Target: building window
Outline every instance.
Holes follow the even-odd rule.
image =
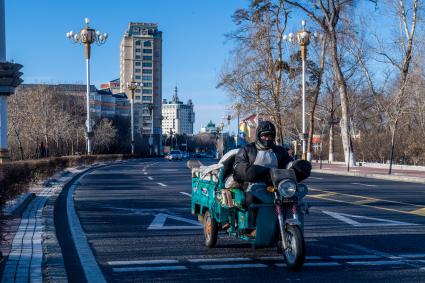
[[[141,41],[139,40],[136,41],[136,46],[140,46],[141,45]]]
[[[151,82],[147,82],[142,84],[144,85],[142,86],[147,87],[152,87],[153,84]]]
[[[135,58],[136,59],[141,59],[141,56],[140,55],[136,55]]]
[[[135,71],[135,73],[140,73],[140,69],[136,68]]]
[[[152,89],[146,89],[144,88],[143,90],[143,94],[152,94]]]
[[[152,49],[143,49],[143,53],[148,54],[152,54]],[[137,48],[136,51],[137,53]]]
[[[135,51],[136,52],[141,52],[141,49],[140,48],[136,48]],[[144,53],[145,53],[145,52],[144,51]]]
[[[144,74],[152,74],[152,69],[143,69],[142,72]]]
[[[143,60],[152,60],[152,56],[143,56]]]
[[[140,93],[142,91],[139,89],[135,89],[135,93]]]
[[[152,67],[152,62],[143,62],[143,67]]]
[[[149,101],[149,103],[152,99],[152,97],[150,96],[142,96],[142,100],[145,102]]]
[[[140,96],[136,96],[134,97],[138,100],[140,100]]]
[[[142,76],[142,80],[145,81],[145,80],[150,81],[152,81],[152,76],[149,76],[145,75],[147,76]]]
[[[140,75],[136,75],[135,78],[136,80],[140,80],[141,78],[141,76]]]
[[[140,66],[141,64],[141,62],[135,62],[135,66]]]
[[[145,41],[143,45],[145,46],[143,47],[151,47],[152,44],[151,41]]]

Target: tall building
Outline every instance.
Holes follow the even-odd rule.
[[[171,101],[167,102],[166,98],[163,100],[162,109],[163,120],[162,121],[162,133],[165,134],[182,134],[190,135],[193,134],[193,127],[195,120],[195,114],[193,110],[193,104],[190,98],[186,104],[179,100],[177,91],[177,87],[175,87],[175,91]]]
[[[140,135],[144,145],[148,139],[151,145],[150,150],[154,150],[157,154],[160,150],[161,136],[162,83],[162,32],[158,30],[158,25],[152,23],[130,22],[120,45],[120,92],[125,92],[129,98],[131,93],[126,87],[127,83],[133,81],[142,83],[144,85],[134,90],[135,100],[135,108],[142,109],[139,111],[135,111],[135,132]]]

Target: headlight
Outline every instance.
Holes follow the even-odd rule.
[[[284,180],[280,182],[278,186],[278,190],[279,194],[283,197],[289,198],[294,196],[296,192],[296,183],[290,180]]]

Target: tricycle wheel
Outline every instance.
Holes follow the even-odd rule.
[[[299,227],[297,226],[288,225],[285,230],[284,240],[286,245],[286,249],[283,252],[284,257],[289,270],[294,271],[300,271],[304,263],[305,259],[305,245],[304,238],[301,231]]]
[[[214,247],[217,241],[218,233],[218,226],[217,222],[211,215],[209,211],[210,210],[207,210],[204,215],[203,220],[203,227],[205,239],[205,245],[208,247]]]

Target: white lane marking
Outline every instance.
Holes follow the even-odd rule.
[[[180,262],[177,260],[130,260],[128,261],[110,261],[109,260],[108,265],[114,266],[119,265],[140,265],[159,264],[172,264]]]
[[[252,259],[248,258],[207,258],[205,259],[188,259],[189,262],[195,263],[199,263],[216,262],[226,262],[243,261],[252,261]]]
[[[349,169],[354,172],[359,172],[361,170],[353,169]]]
[[[159,183],[157,184],[163,187],[164,187],[168,186],[162,183]]]
[[[191,197],[193,196],[189,193],[185,192],[180,192],[181,194]]]
[[[79,258],[84,271],[87,282],[96,282],[107,283],[89,246],[88,241],[75,210],[73,196],[78,184],[84,176],[84,174],[78,178],[70,188],[68,192],[67,199],[67,209],[68,221],[71,233]]]
[[[309,179],[315,179],[322,180],[325,178],[318,177],[314,177],[310,176]]]
[[[339,266],[340,264],[341,263],[333,262],[316,262],[314,263],[306,263],[303,265],[308,267],[308,266],[312,267],[319,266]]]
[[[347,264],[357,266],[374,266],[391,265],[399,265],[406,264],[406,263],[402,261],[388,260],[383,260],[381,261],[364,261],[350,262],[346,262]]]
[[[329,256],[330,258],[335,259],[375,259],[382,258],[381,256],[373,255],[337,255],[333,256]]]
[[[323,259],[319,256],[306,256],[306,259],[309,260],[318,260]]]
[[[187,270],[187,267],[183,266],[158,266],[154,267],[150,266],[152,267],[138,267],[118,268],[113,268],[113,272],[137,272],[154,271],[158,271],[177,270]]]
[[[158,213],[155,217],[147,229],[148,230],[174,230],[201,229],[204,227],[198,221],[194,220],[163,213]],[[193,224],[190,226],[185,225],[181,226],[166,226],[164,225],[167,219],[167,218],[191,224]]]
[[[264,268],[268,267],[267,265],[263,264],[231,264],[229,265],[200,265],[199,268],[206,270],[225,269],[230,269],[249,268]]]
[[[146,175],[149,174],[147,172],[143,172],[145,176]]]
[[[356,185],[360,185],[370,187],[376,187],[377,185],[366,184],[362,183],[352,183],[350,184]]]
[[[333,212],[327,211],[321,211],[324,213],[330,216],[348,224],[357,227],[364,227],[389,226],[410,225],[419,225],[417,224],[411,223],[385,219],[368,217],[364,216],[353,215],[342,213]],[[372,220],[375,222],[361,223],[351,218],[368,220]]]
[[[401,257],[406,258],[420,258],[425,257],[425,254],[400,254],[397,256]]]
[[[149,176],[148,179],[150,180],[154,180],[154,178]]]
[[[267,256],[265,257],[260,257],[257,259],[262,260],[282,260],[284,259],[283,256]]]

